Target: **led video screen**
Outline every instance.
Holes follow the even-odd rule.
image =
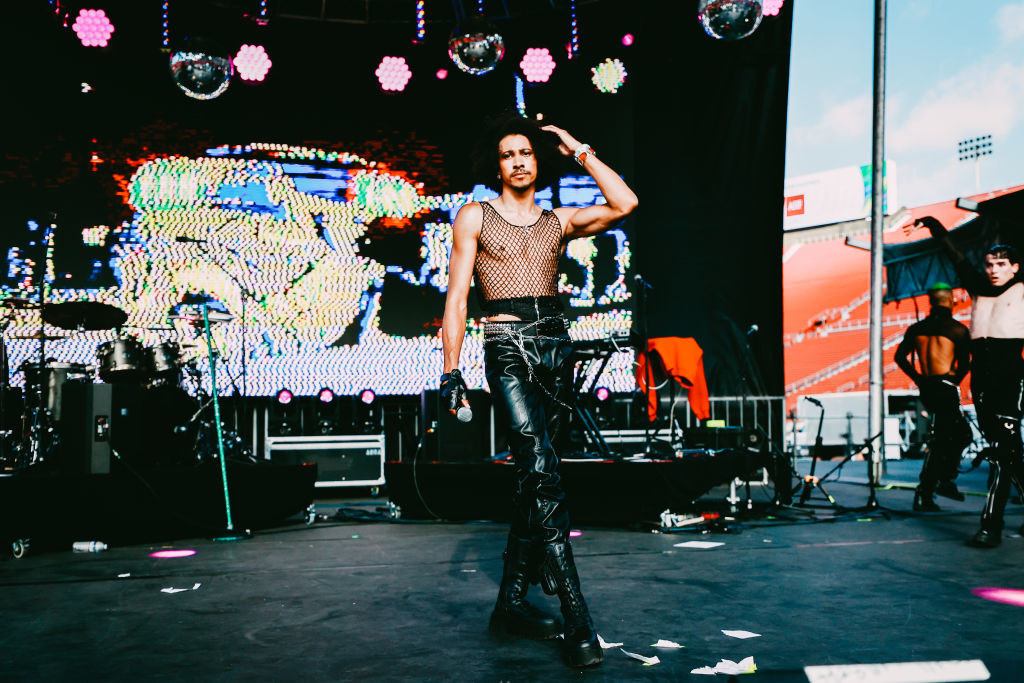
[[[43,280],[48,304],[93,300],[119,308],[128,318],[119,330],[77,331],[45,325],[47,358],[98,367],[97,349],[121,336],[133,339],[146,350],[171,341],[198,370],[194,380],[209,386],[207,337],[195,319],[204,305],[212,318],[210,339],[217,350],[219,390],[267,396],[283,388],[309,396],[325,386],[340,394],[354,394],[368,388],[379,394],[414,394],[436,385],[441,369],[440,323],[443,312],[452,221],[462,204],[495,196],[485,187],[452,187],[444,194],[429,192],[397,155],[385,159],[341,151],[326,144],[257,143],[216,146],[199,153],[164,148],[133,159],[109,150],[94,160],[93,172],[105,175],[123,218],[108,224],[83,224],[45,217],[6,229],[3,239],[7,260],[1,295],[38,301]],[[627,334],[631,325],[631,258],[629,232],[621,226],[602,235],[568,243],[558,286],[576,339],[591,339]],[[38,358],[39,340],[26,338],[41,331],[38,307],[9,308],[5,336],[15,385],[24,383],[23,364]],[[602,200],[590,176],[570,175],[538,194],[542,206],[583,206]],[[471,290],[468,338],[463,348],[463,367],[471,387],[484,387],[481,319]],[[615,391],[633,390],[632,353],[615,353],[599,384]]]

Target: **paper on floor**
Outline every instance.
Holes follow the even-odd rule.
[[[663,639],[659,639],[657,642],[652,645],[652,647],[671,648],[683,648],[684,646],[680,644],[673,641]]]
[[[716,674],[735,675],[753,673],[756,671],[753,655],[738,662],[724,659],[720,660],[714,667],[706,666],[691,670],[691,674],[715,675]]]
[[[600,646],[604,649],[610,649],[616,647],[620,647],[625,644],[623,642],[611,643],[606,642],[600,634],[598,634],[598,638]]]
[[[696,541],[688,541],[674,544],[674,547],[702,549],[708,549],[724,545],[724,542]]]
[[[192,590],[197,590],[201,585],[201,583],[196,583],[190,588],[179,588],[169,587],[161,589],[161,593],[162,592],[170,594],[189,591]]]
[[[757,637],[761,637],[761,634],[755,633],[749,631],[741,630],[724,630],[723,628],[722,633],[727,636],[742,639],[752,638]]]
[[[652,657],[646,657],[642,655],[630,652],[620,648],[621,651],[629,657],[635,659],[644,663],[644,665],[654,665],[660,663],[660,659],[656,656]]]

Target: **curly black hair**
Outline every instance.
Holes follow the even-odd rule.
[[[498,151],[500,140],[509,135],[523,135],[529,139],[537,162],[537,179],[535,185],[537,190],[543,189],[558,181],[562,174],[563,158],[557,149],[558,141],[557,135],[541,130],[541,123],[521,116],[513,110],[506,110],[486,123],[484,130],[473,149],[472,158],[472,168],[474,181],[500,193],[502,189]]]

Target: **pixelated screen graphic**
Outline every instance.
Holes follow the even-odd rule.
[[[45,324],[45,333],[66,338],[46,342],[46,356],[60,362],[97,366],[97,347],[120,336],[133,338],[146,349],[171,341],[180,344],[183,358],[204,366],[209,353],[205,336],[188,317],[205,305],[217,313],[211,335],[219,356],[218,388],[229,394],[240,387],[244,360],[247,395],[272,395],[285,386],[297,395],[315,395],[324,386],[339,394],[358,394],[368,388],[379,394],[413,394],[435,387],[442,365],[439,329],[444,305],[452,222],[460,205],[495,196],[483,186],[451,189],[449,194],[429,194],[400,164],[322,147],[252,142],[247,145],[213,147],[198,155],[150,154],[145,158],[114,160],[130,171],[113,176],[125,219],[113,224],[62,225],[60,217],[10,227],[3,239],[7,260],[0,296],[38,299],[42,283],[48,302],[95,301],[118,307],[129,316],[121,330],[71,332]],[[626,229],[620,228],[568,244],[558,284],[575,339],[591,339],[628,334],[631,325],[630,244]],[[14,384],[24,383],[22,364],[37,359],[39,341],[19,338],[40,332],[39,309],[12,308],[6,335]],[[589,205],[601,199],[594,181],[586,175],[566,177],[537,196],[544,207]],[[475,291],[470,291],[470,324],[461,362],[471,387],[484,387],[482,333]],[[633,390],[632,353],[615,353],[599,384],[615,391]],[[75,263],[61,256],[73,226]]]

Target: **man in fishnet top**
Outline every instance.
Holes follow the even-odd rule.
[[[491,623],[493,629],[539,639],[553,638],[563,631],[563,651],[574,666],[595,666],[604,658],[581,589],[568,537],[569,519],[552,441],[565,403],[572,345],[557,294],[558,262],[570,240],[602,233],[637,208],[637,197],[624,181],[595,155],[594,151],[561,128],[510,115],[498,122],[477,150],[477,166],[501,196],[488,202],[471,202],[460,209],[454,222],[447,297],[442,327],[444,373],[441,378],[442,404],[454,414],[469,406],[458,362],[466,327],[468,291],[474,274],[485,316],[485,372],[493,398],[508,427],[510,449],[514,460],[513,518],[504,556],[504,571]],[[536,203],[535,191],[554,179],[556,156],[549,162],[545,153],[556,144],[559,154],[573,158],[593,177],[607,203],[580,208],[561,207],[546,211]],[[540,582],[546,593],[559,596],[563,623],[525,601],[528,584]]]

